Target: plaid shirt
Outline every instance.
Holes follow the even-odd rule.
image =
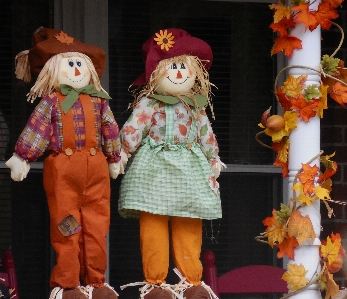
[[[30,117],[25,127],[17,141],[15,148],[15,154],[29,162],[36,161],[47,150],[55,152],[59,152],[63,149],[62,118],[60,106],[58,98],[55,93],[49,95],[44,97],[35,108]],[[101,98],[91,97],[91,100],[94,104],[96,136],[97,147],[103,151],[109,163],[120,162],[120,152],[119,129],[112,112],[106,100]],[[85,136],[85,123],[81,101],[78,99],[71,109],[73,110],[75,129],[75,150],[83,149],[86,143]]]

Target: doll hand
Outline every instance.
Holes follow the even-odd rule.
[[[120,173],[124,174],[124,170],[126,165],[128,161],[128,156],[129,156],[125,150],[123,149],[121,149],[121,153],[120,154],[121,158],[121,162],[122,166],[121,167],[121,171]]]
[[[211,165],[212,171],[216,179],[220,176],[221,169],[222,170],[226,168],[226,165],[222,162],[221,162],[219,158],[218,159],[214,159],[211,163]]]
[[[112,179],[116,179],[121,172],[122,165],[121,161],[117,162],[108,164],[109,172],[110,176]],[[124,174],[124,171],[123,172]]]
[[[25,161],[21,160],[21,159],[14,155],[5,163],[11,170],[11,178],[15,181],[21,181],[25,178],[26,178],[28,173],[30,169],[30,164]]]

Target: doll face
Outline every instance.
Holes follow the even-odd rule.
[[[81,88],[89,84],[91,78],[91,74],[86,63],[85,59],[81,57],[69,57],[67,58],[62,58],[59,63],[58,77],[57,81],[59,87],[61,83],[62,84],[66,84],[71,86],[74,88]]]
[[[166,67],[166,70],[160,78],[159,77],[158,84],[156,90],[157,94],[163,94],[166,92],[172,94],[186,93],[190,91],[193,86],[195,82],[196,75],[189,63],[183,62],[173,62]]]

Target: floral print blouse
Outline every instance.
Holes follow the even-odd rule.
[[[123,149],[131,156],[141,144],[142,140],[149,135],[153,139],[157,142],[161,142],[165,141],[166,122],[165,103],[161,102],[157,100],[143,97],[134,108],[132,113],[124,125],[121,131],[121,140]],[[198,143],[203,153],[206,157],[211,166],[216,163],[221,163],[218,155],[219,149],[217,141],[208,118],[204,106],[199,111],[199,117],[197,124],[196,136],[194,138],[194,142]],[[188,138],[191,124],[193,119],[191,114],[183,104],[180,102],[174,105],[174,144],[186,143]],[[219,186],[211,170],[211,175],[209,179],[210,188],[217,194]]]

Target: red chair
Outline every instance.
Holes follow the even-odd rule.
[[[6,272],[0,272],[0,282],[6,286],[11,290],[11,298],[15,299],[19,299],[17,282],[15,266],[13,256],[11,250],[5,250],[2,261],[3,269]]]
[[[268,265],[253,265],[241,267],[230,271],[218,277],[216,268],[214,264],[215,260],[214,252],[210,251],[206,251],[203,256],[204,266],[204,282],[209,285],[218,297],[221,294],[244,294],[259,293],[263,294],[280,293],[287,293],[288,291],[287,285],[285,281],[281,279],[282,276],[286,270],[285,269]]]

